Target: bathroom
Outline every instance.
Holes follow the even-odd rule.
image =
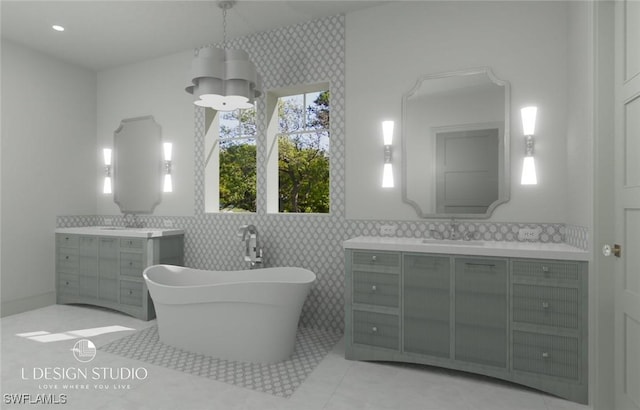
[[[58,34],[49,29],[58,10],[69,12],[63,5],[50,2],[39,11],[48,24],[26,34],[15,27],[30,15],[29,7],[10,2],[2,3],[2,226],[1,249],[3,393],[22,393],[18,358],[30,354],[42,359],[55,347],[15,340],[15,333],[45,330],[54,332],[106,325],[142,326],[130,316],[56,304],[55,261],[55,229],[59,228],[122,223],[122,215],[112,196],[103,194],[103,148],[113,147],[113,134],[123,119],[151,115],[162,128],[162,138],[173,143],[172,171],[173,192],[164,194],[152,214],[139,217],[148,227],[184,229],[184,265],[198,269],[233,270],[244,269],[243,247],[237,236],[238,226],[252,224],[259,228],[265,266],[294,266],[312,270],[317,277],[300,316],[300,327],[340,333],[345,330],[345,240],[360,236],[381,236],[380,226],[394,226],[392,236],[416,238],[451,219],[419,219],[414,209],[402,200],[402,98],[423,75],[487,66],[500,79],[510,83],[510,197],[486,219],[456,220],[493,233],[522,226],[542,227],[547,242],[566,242],[588,252],[589,300],[589,408],[612,409],[618,393],[614,380],[614,259],[600,257],[602,244],[615,242],[613,207],[613,109],[613,52],[614,8],[590,2],[371,2],[319,17],[310,17],[321,2],[292,2],[290,7],[310,18],[278,23],[259,33],[248,31],[243,19],[254,12],[241,0],[228,14],[230,43],[250,53],[266,85],[277,88],[330,82],[332,111],[331,116],[330,213],[297,215],[269,211],[266,141],[258,140],[257,213],[247,214],[210,213],[206,195],[205,116],[184,89],[194,48],[221,40],[221,27],[212,23],[203,39],[193,44],[161,47],[144,36],[154,32],[128,25],[110,35],[112,43],[53,45],[74,34],[73,26]],[[147,379],[132,383],[132,392],[92,392],[84,397],[98,408],[160,408],[164,400],[175,408],[390,408],[405,396],[405,408],[512,408],[557,409],[586,407],[541,393],[441,369],[347,361],[338,344],[291,398],[284,399],[246,390],[189,376],[190,391],[173,371],[154,368]],[[538,185],[521,185],[519,176],[525,151],[519,112],[526,105],[538,106],[535,146]],[[397,124],[392,150],[396,179],[394,188],[381,188],[383,153],[381,121],[392,120]],[[96,25],[100,12],[84,1],[75,6],[77,22],[87,12],[85,25]],[[146,9],[132,1],[121,4],[129,19],[140,18]],[[179,15],[182,6],[169,2],[158,16]],[[109,50],[130,44],[144,44],[124,56]],[[73,49],[84,47],[86,60],[74,60]],[[219,23],[220,13],[212,2],[209,19]],[[138,362],[117,358],[118,366],[141,366]],[[393,379],[393,391],[383,388],[386,379]],[[113,332],[103,343],[123,336]],[[266,113],[258,113],[258,120],[266,123]]]

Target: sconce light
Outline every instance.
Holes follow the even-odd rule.
[[[392,163],[392,145],[394,126],[394,121],[383,121],[382,124],[383,133],[384,151],[384,162],[382,184],[382,188],[394,188],[394,181]]]
[[[172,143],[163,143],[164,157],[164,170],[165,174],[164,177],[163,192],[173,192],[172,183],[171,167],[172,165]]]
[[[534,138],[537,107],[533,106],[521,108],[523,128],[523,133],[525,137],[525,154],[522,171],[521,182],[522,185],[537,185],[537,180],[534,157]]]
[[[111,178],[112,166],[112,149],[108,148],[103,149],[104,164],[105,176],[103,186],[103,194],[112,194],[112,182]]]

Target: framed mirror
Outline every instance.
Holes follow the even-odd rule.
[[[420,218],[489,218],[496,206],[509,200],[509,148],[510,88],[508,82],[495,77],[489,68],[482,67],[421,76],[412,89],[403,96],[402,105],[402,200],[412,206]]]
[[[114,131],[114,202],[119,206],[122,213],[145,214],[151,214],[156,206],[161,202],[163,176],[162,171],[162,150],[161,127],[151,116],[140,117],[122,120],[119,127]]]

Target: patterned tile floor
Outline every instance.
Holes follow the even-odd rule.
[[[290,397],[338,341],[342,335],[319,330],[301,328],[298,331],[294,353],[288,360],[274,364],[248,363],[218,359],[185,351],[162,343],[159,339],[157,326],[152,326],[141,331],[108,344],[99,348],[99,350],[157,365],[247,388],[281,397]]]
[[[344,342],[338,342],[288,398],[273,395],[129,358],[98,350],[94,359],[88,365],[80,364],[70,351],[79,339],[57,340],[45,343],[17,335],[36,332],[67,334],[83,329],[100,329],[119,326],[135,329],[99,334],[88,337],[97,346],[104,346],[152,326],[155,322],[144,322],[112,311],[80,306],[53,305],[45,308],[5,317],[0,320],[1,338],[1,391],[3,398],[2,409],[133,410],[357,410],[585,410],[589,408],[529,389],[487,378],[425,366],[349,361],[344,359]],[[133,380],[111,381],[101,376],[100,380],[43,380],[38,371],[47,368],[71,369],[85,367],[101,369],[146,369],[148,377]],[[67,403],[63,405],[28,405],[3,403],[5,395],[29,395],[32,399],[45,394],[67,395]]]

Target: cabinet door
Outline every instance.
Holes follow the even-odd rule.
[[[79,295],[92,298],[96,298],[98,293],[98,238],[94,236],[83,236],[79,238],[79,275],[78,279],[79,287]]]
[[[118,257],[118,238],[99,238],[99,253],[98,276],[98,298],[110,301],[118,301],[118,274],[119,270]]]
[[[507,367],[507,284],[507,260],[476,258],[456,258],[455,263],[455,359],[463,361],[505,368]]]
[[[403,286],[404,351],[448,358],[450,357],[450,301],[451,297],[450,274],[450,257],[405,254],[403,262],[404,269]]]

